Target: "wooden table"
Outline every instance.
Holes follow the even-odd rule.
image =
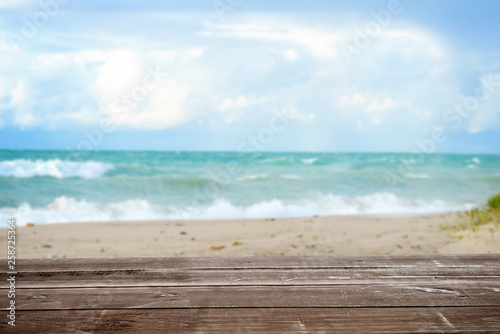
[[[0,301],[2,312],[0,327],[2,333],[295,333],[500,333],[500,254],[490,255],[369,256],[365,257],[260,257],[236,258],[130,258],[108,259],[48,259],[18,260],[16,280],[16,328],[7,324],[8,288],[5,271],[2,275]]]

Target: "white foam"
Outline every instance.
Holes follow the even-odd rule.
[[[239,181],[251,181],[255,180],[264,179],[268,177],[268,175],[266,174],[252,174],[254,175],[249,175],[238,178]]]
[[[412,165],[416,163],[416,160],[412,158],[408,159],[402,159],[402,161],[404,164],[408,164]]]
[[[57,198],[50,204],[46,207],[34,208],[25,203],[16,208],[6,208],[0,209],[0,217],[4,220],[12,217],[16,218],[21,225],[28,222],[43,223],[73,222],[82,221],[104,221],[127,220],[134,220],[157,219],[168,218],[168,209],[150,204],[147,200],[130,200],[103,205],[83,200],[80,201],[75,199],[62,196]]]
[[[475,157],[472,159],[470,160],[476,164],[480,164],[481,162],[481,160],[479,158]]]
[[[289,174],[285,174],[287,175],[283,175],[279,176],[281,179],[288,180],[302,180],[302,177],[295,175]]]
[[[253,175],[248,175],[238,178],[238,181],[250,181],[261,180],[269,178],[269,174],[251,174]],[[300,180],[303,178],[301,177],[296,175],[288,174],[286,175],[282,175],[276,176],[280,179],[287,180]]]
[[[419,179],[431,179],[432,177],[426,174],[407,174],[403,176],[406,178]]]
[[[37,160],[15,159],[17,160],[0,161],[0,176],[22,178],[41,177],[66,178],[78,177],[87,179],[100,177],[110,170],[114,169],[114,165],[92,161],[81,162],[63,161],[58,159],[46,160]]]
[[[351,198],[342,196],[328,195],[319,195],[315,198],[289,203],[276,199],[259,203],[245,207],[235,205],[224,199],[219,199],[204,207],[178,208],[171,206],[161,206],[152,204],[145,200],[139,199],[128,200],[104,205],[87,201],[64,197],[56,198],[48,207],[34,208],[27,204],[23,204],[16,208],[8,208],[0,209],[0,220],[5,221],[11,217],[16,217],[21,226],[27,222],[42,223],[89,221],[142,220],[159,219],[206,219],[239,218],[290,217],[302,216],[352,214],[396,214],[442,212],[464,210],[472,208],[476,203],[451,203],[440,200],[426,201],[419,199],[404,199],[390,193],[377,193],[373,194]]]
[[[301,161],[305,164],[313,164],[319,159],[317,158],[308,158],[306,159],[301,159]]]

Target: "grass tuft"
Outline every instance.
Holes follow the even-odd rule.
[[[471,230],[475,231],[477,227],[488,224],[493,222],[495,225],[495,227],[500,224],[500,193],[496,195],[489,198],[486,206],[478,208],[474,208],[470,210],[463,212],[459,213],[460,223],[453,225],[441,225],[440,228],[442,230],[452,230],[456,231],[467,230]]]
[[[493,196],[490,198],[489,199],[487,203],[489,209],[495,210],[499,210],[500,208],[500,193],[496,194],[498,195]]]

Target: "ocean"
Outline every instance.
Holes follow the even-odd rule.
[[[16,218],[21,226],[29,222],[37,224],[64,222],[169,219],[251,218],[351,214],[396,214],[442,212],[468,209],[483,204],[488,197],[500,191],[500,155],[373,153],[280,153],[101,151],[83,153],[79,156],[62,151],[22,151],[2,150],[0,154],[0,219]]]

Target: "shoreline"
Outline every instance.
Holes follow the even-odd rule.
[[[497,229],[492,223],[478,227],[475,231],[440,230],[440,226],[457,224],[460,220],[456,212],[416,214],[380,214],[251,219],[228,219],[176,220],[57,223],[17,227],[16,249],[18,259],[28,258],[99,257],[107,258],[126,257],[227,256],[314,255],[383,255],[469,253],[500,253]],[[7,228],[0,228],[0,256],[6,258]]]
[[[364,217],[370,217],[382,219],[390,218],[407,218],[416,217],[424,215],[441,215],[456,214],[467,211],[469,209],[465,209],[461,210],[452,210],[420,212],[383,213],[354,213],[330,214],[324,215],[318,214],[306,216],[284,216],[262,217],[253,217],[221,218],[199,218],[191,219],[177,218],[155,219],[127,220],[129,219],[117,220],[111,220],[67,221],[59,221],[43,223],[33,223],[38,226],[82,224],[95,224],[118,223],[131,223],[142,222],[146,223],[165,222],[178,222],[197,221],[201,222],[206,221],[251,221],[277,219],[299,219],[320,218],[351,217],[355,216]],[[27,225],[17,225],[17,227],[24,227]],[[26,224],[32,223],[32,221],[28,221]]]

